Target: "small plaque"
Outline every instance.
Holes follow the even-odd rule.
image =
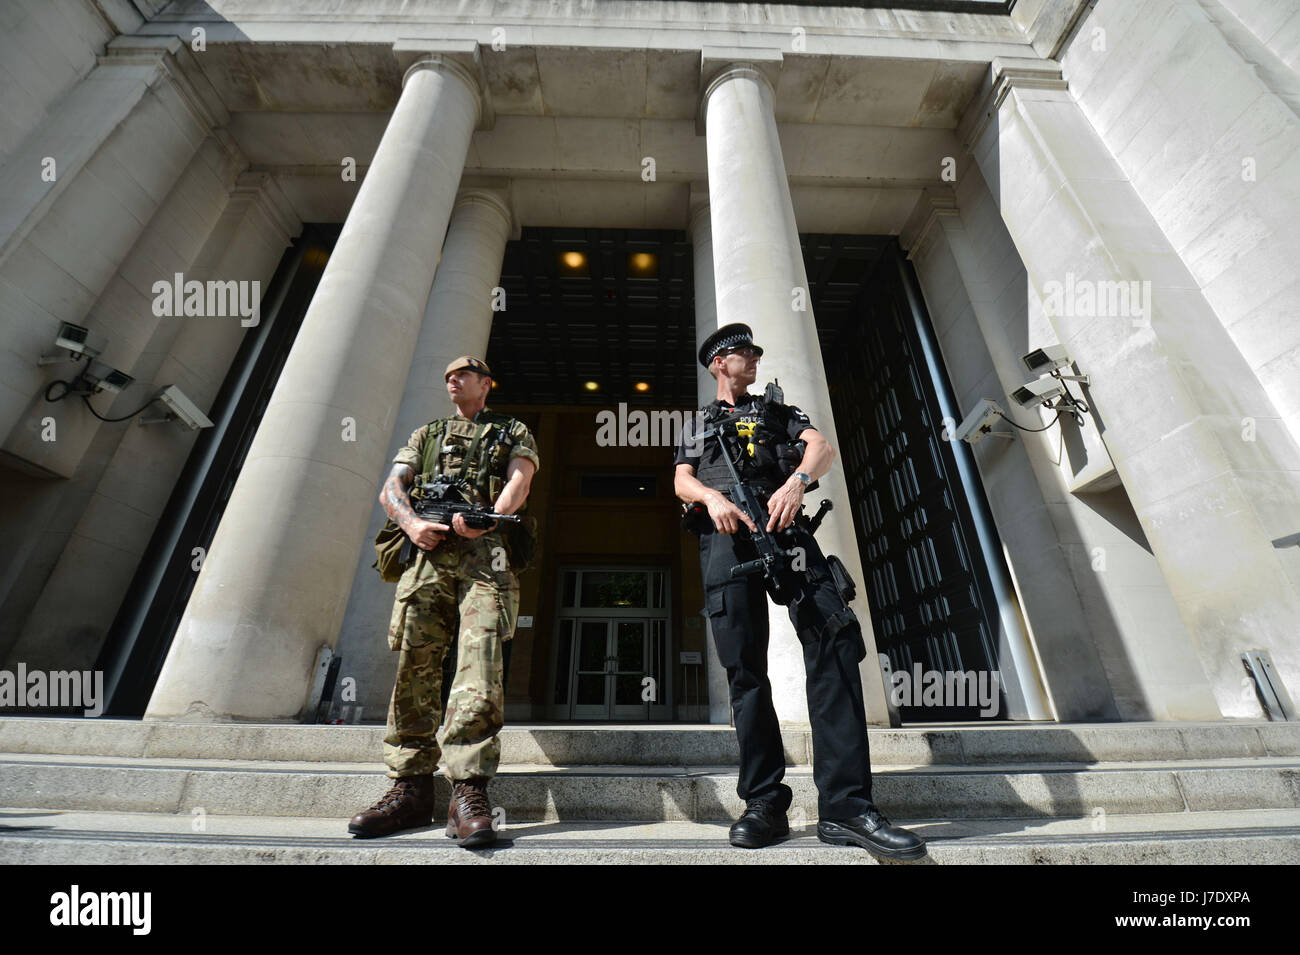
[[[681,651],[679,654],[679,660],[681,664],[688,665],[700,665],[702,662],[701,653],[698,651]]]
[[[534,619],[532,615],[523,616],[521,615],[518,619],[517,628],[532,628]]]

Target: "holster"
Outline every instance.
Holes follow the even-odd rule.
[[[707,507],[697,502],[693,504],[685,506],[684,512],[681,522],[681,529],[698,536],[713,529],[713,522],[709,516]]]
[[[415,547],[406,548],[407,536],[390,517],[385,523],[374,539],[374,543],[377,559],[371,566],[379,572],[384,582],[396,583],[414,562],[417,556]],[[419,501],[422,494],[417,486],[410,491],[409,498],[413,503]],[[404,550],[407,556],[403,561]]]
[[[374,539],[374,545],[378,560],[371,566],[378,570],[385,582],[397,582],[410,565],[410,561],[402,562],[402,551],[407,539],[406,535],[395,522],[389,518]]]
[[[524,573],[531,567],[536,555],[537,535],[537,519],[522,514],[518,523],[507,523],[504,534],[509,565],[512,572],[517,575]]]
[[[836,555],[826,555],[833,582],[842,599],[847,604],[852,602],[856,595],[856,586],[843,563]]]

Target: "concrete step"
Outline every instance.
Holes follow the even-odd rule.
[[[349,838],[342,819],[240,816],[206,817],[200,821],[188,814],[76,812],[0,808],[0,864],[438,864],[871,864],[875,861],[861,849],[828,846],[817,841],[813,824],[781,843],[756,852],[727,845],[727,825],[685,822],[621,823],[582,822],[505,824],[496,848],[470,851],[458,848],[437,826],[372,841]],[[1108,815],[1100,824],[1096,817],[1065,819],[965,819],[939,822],[894,818],[928,839],[930,855],[919,864],[1294,864],[1300,861],[1300,810],[1255,810],[1251,811]]]
[[[959,766],[881,767],[874,775],[874,797],[888,814],[912,818],[1072,817],[1077,816],[1300,808],[1300,759],[1264,756],[1253,758],[1102,763],[1018,763]],[[198,807],[208,814],[347,818],[374,802],[390,784],[375,763],[347,763],[10,754],[0,756],[0,804],[64,810],[189,813]],[[505,764],[491,786],[491,799],[512,822],[563,820],[730,821],[741,812],[734,769],[724,766],[541,766],[534,764]],[[809,767],[796,765],[785,777],[794,792],[793,816],[816,819],[816,793]],[[438,777],[440,800],[449,798],[447,783]]]
[[[974,766],[1051,761],[1081,763],[1278,756],[1300,757],[1300,723],[1228,721],[1209,723],[1043,724],[958,724],[869,731],[873,766],[961,765]],[[383,727],[280,724],[182,724],[133,721],[0,717],[0,753],[369,763],[380,759]],[[640,765],[735,766],[738,758],[734,731],[727,726],[518,724],[506,727],[501,736],[504,763],[540,765]],[[807,727],[788,727],[783,730],[788,764],[809,765],[813,749]]]

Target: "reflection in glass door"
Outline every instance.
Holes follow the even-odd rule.
[[[647,620],[598,620],[579,620],[574,674],[577,680],[571,714],[578,719],[636,719],[645,717],[647,697],[652,695],[653,685],[645,682],[648,674]]]
[[[666,570],[592,569],[565,569],[561,575],[561,608],[558,628],[551,713],[552,717],[585,720],[644,720],[672,718],[667,663],[668,646]]]

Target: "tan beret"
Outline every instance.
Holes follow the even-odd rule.
[[[453,372],[459,370],[471,370],[492,378],[492,374],[486,363],[479,359],[472,356],[463,356],[450,362],[444,373],[444,381]]]

